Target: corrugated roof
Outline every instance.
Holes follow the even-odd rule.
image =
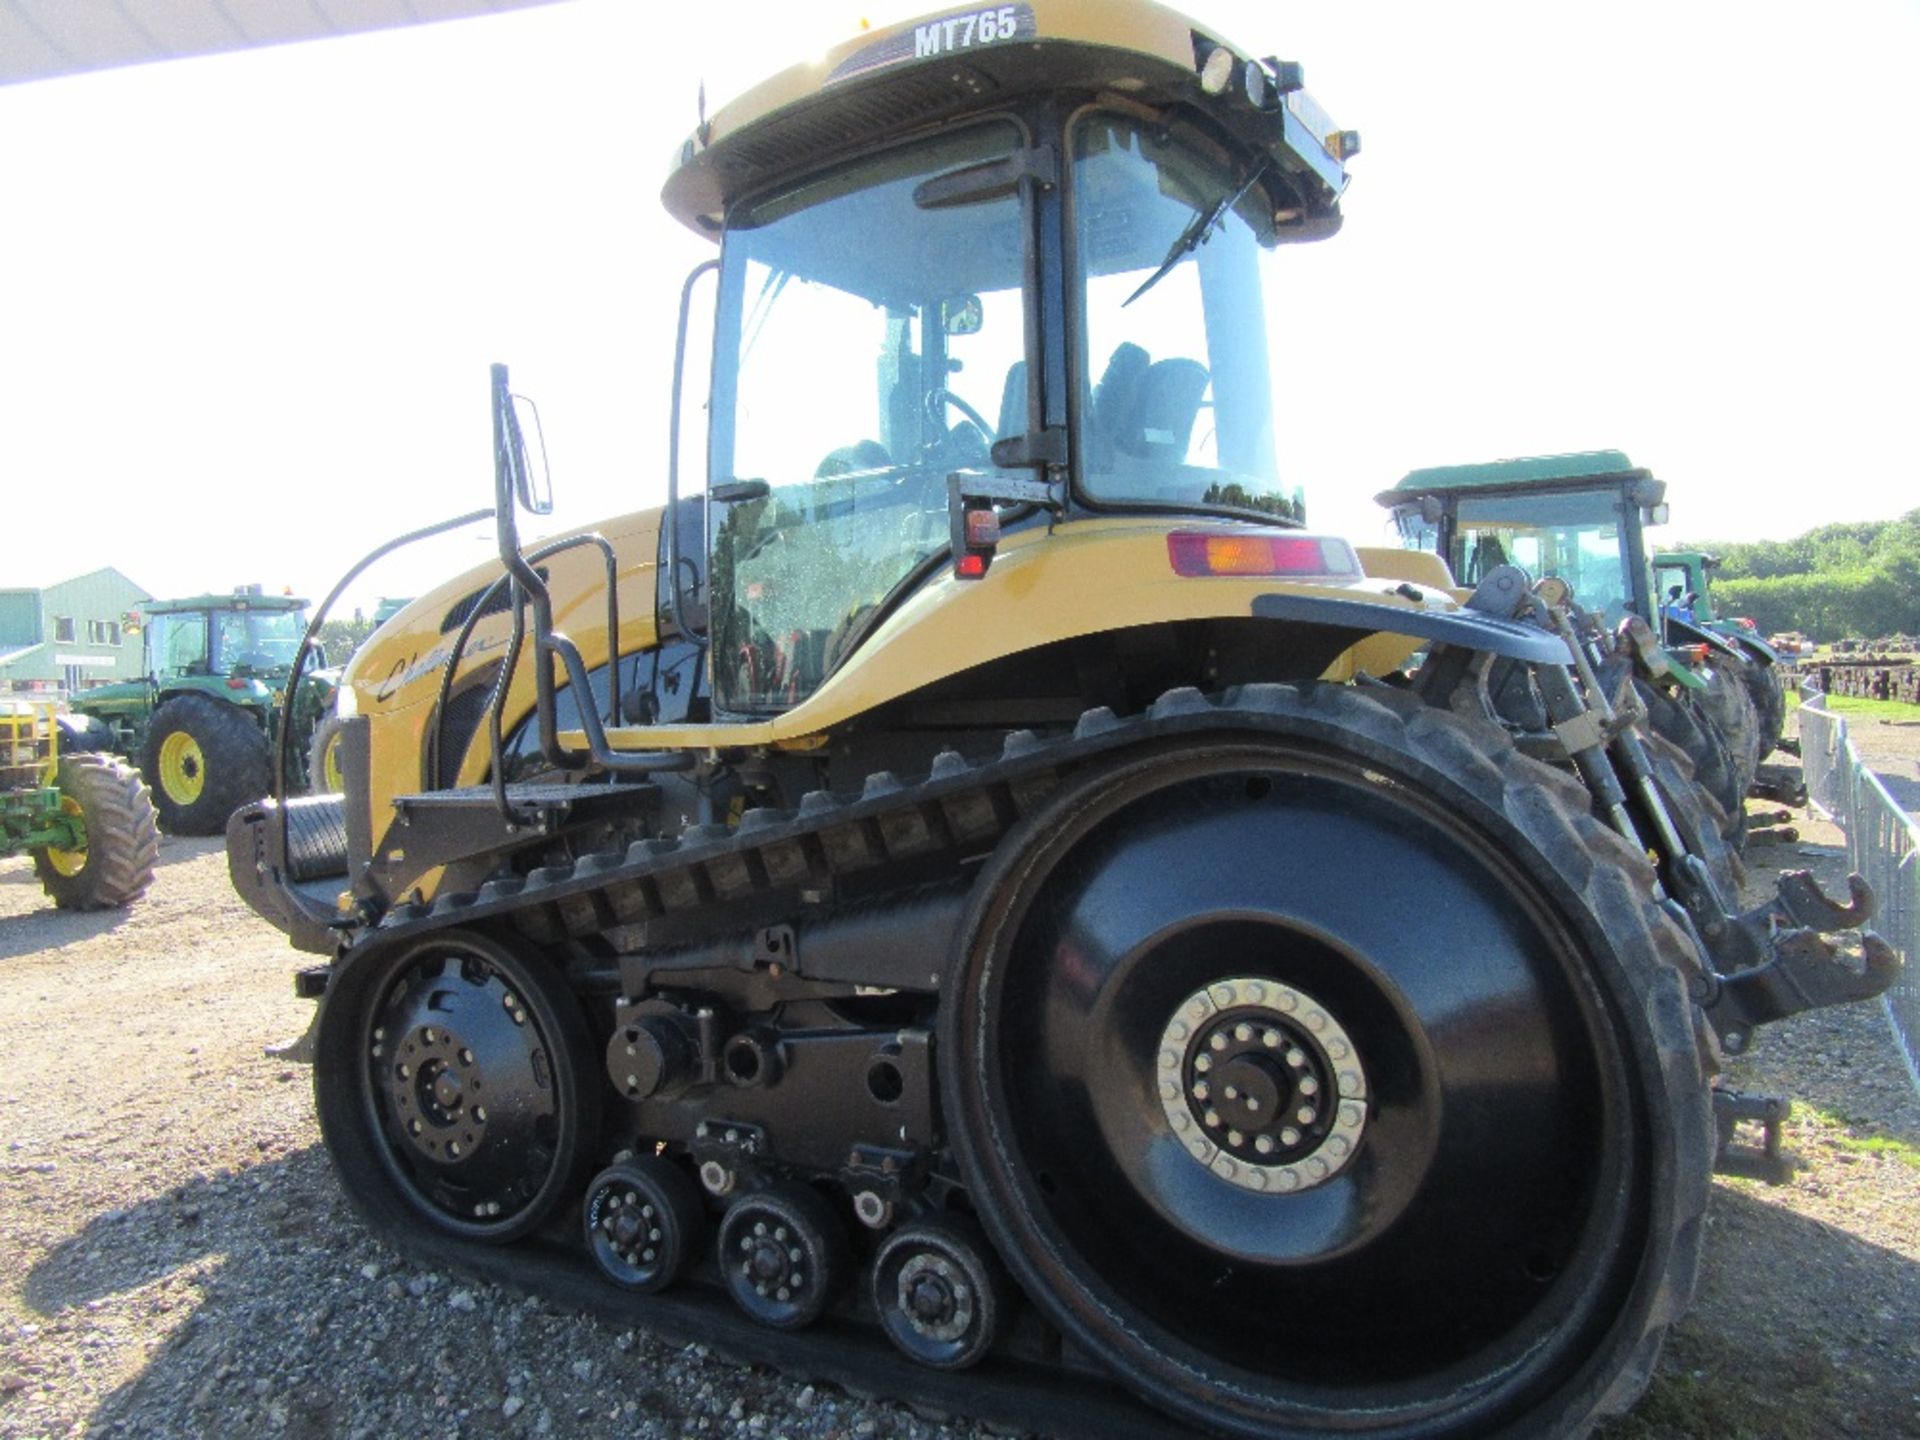
[[[12,83],[101,69],[474,16],[554,2],[549,0],[0,0],[0,83]]]

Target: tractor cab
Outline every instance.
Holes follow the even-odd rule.
[[[1281,243],[1331,235],[1355,135],[1335,131],[1300,88],[1298,67],[1244,58],[1160,12],[1143,48],[1139,6],[1102,17],[1085,7],[1021,6],[964,17],[950,55],[944,21],[841,53],[825,77],[805,66],[752,92],[689,140],[664,192],[670,211],[718,244],[711,398],[705,495],[690,496],[705,554],[669,556],[669,573],[705,579],[674,597],[677,615],[709,640],[716,709],[745,718],[803,704],[892,612],[938,577],[983,581],[1003,533],[1103,516],[1191,514],[1287,528],[1303,521],[1301,493],[1278,474],[1264,259]],[[1101,48],[1118,34],[1124,19],[1130,49]]]
[[[1461,585],[1472,589],[1502,564],[1518,565],[1534,578],[1562,578],[1584,608],[1603,615],[1610,629],[1631,613],[1659,628],[1660,609],[1651,590],[1642,526],[1665,520],[1664,484],[1614,450],[1420,469],[1409,473],[1397,486],[1375,498],[1391,512],[1405,547],[1440,554]]]

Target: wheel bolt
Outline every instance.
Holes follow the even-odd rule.
[[[1228,1043],[1224,1034],[1216,1033],[1209,1039],[1209,1047],[1216,1052],[1223,1051]]]
[[[1301,1138],[1301,1133],[1292,1127],[1287,1127],[1282,1129],[1280,1136],[1281,1144],[1290,1147],[1297,1145]]]
[[[1296,1112],[1296,1118],[1302,1126],[1313,1124],[1318,1113],[1310,1106],[1303,1106]]]
[[[1248,1024],[1243,1022],[1236,1026],[1234,1032],[1234,1038],[1243,1043],[1252,1039],[1253,1034],[1252,1027]]]
[[[1319,1089],[1318,1082],[1311,1076],[1305,1076],[1300,1079],[1298,1083],[1299,1092],[1303,1095],[1308,1096],[1314,1095]]]

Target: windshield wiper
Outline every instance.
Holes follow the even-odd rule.
[[[1172,244],[1158,269],[1141,284],[1123,303],[1122,309],[1131,304],[1154,287],[1187,255],[1198,249],[1210,236],[1225,214],[1238,204],[1267,171],[1270,161],[1263,159],[1238,188],[1224,195],[1205,212],[1197,214]]]

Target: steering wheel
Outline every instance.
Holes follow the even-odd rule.
[[[945,407],[950,406],[957,411],[980,431],[990,445],[997,437],[995,429],[975,407],[958,395],[944,387],[935,387],[928,392],[925,403],[928,417],[945,429]]]

